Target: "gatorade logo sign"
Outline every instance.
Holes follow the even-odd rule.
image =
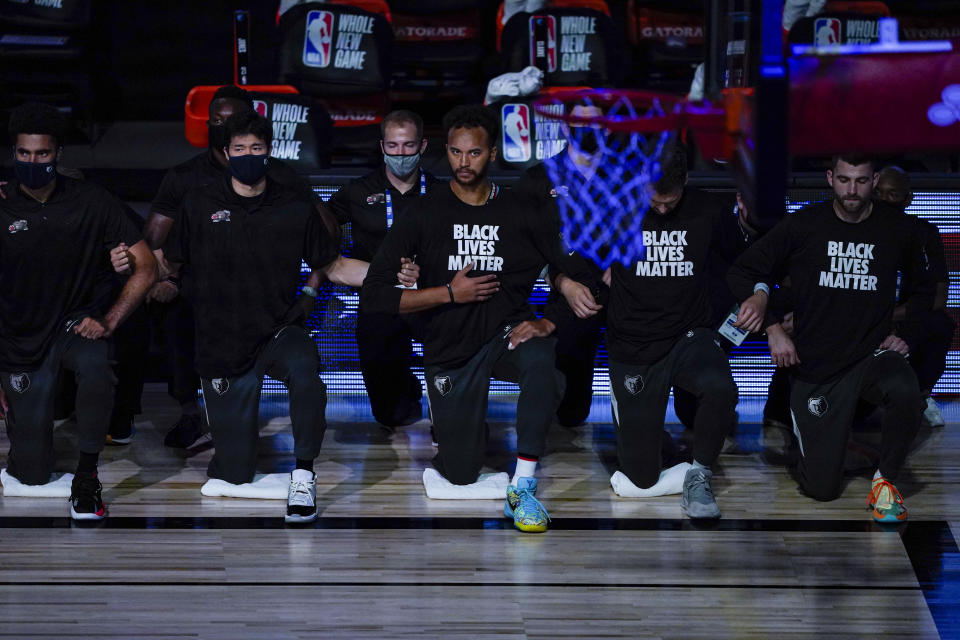
[[[501,114],[501,124],[503,136],[503,157],[509,162],[525,162],[531,159],[532,154],[530,124],[530,106],[520,103],[511,103],[502,105]]]
[[[253,103],[255,112],[262,117],[267,118],[268,116],[268,106],[266,102],[261,100],[254,100]]]
[[[530,63],[546,72],[555,72],[557,68],[557,37],[556,20],[554,16],[535,15],[530,17],[529,22],[530,48]]]
[[[303,63],[307,66],[324,68],[330,65],[333,37],[334,13],[327,11],[313,10],[307,13],[305,32],[303,58]]]
[[[374,17],[351,14],[341,14],[337,21],[336,36],[334,40],[334,13],[327,11],[314,10],[307,13],[304,42],[303,63],[310,67],[343,69],[363,71],[365,65],[367,51],[362,49],[363,36],[374,32]]]
[[[813,44],[818,47],[836,45],[841,44],[841,23],[839,19],[833,18],[820,18],[815,21],[814,28],[814,40]]]

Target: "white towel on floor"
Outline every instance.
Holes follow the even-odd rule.
[[[684,462],[662,471],[656,484],[651,487],[644,489],[636,487],[625,474],[618,470],[611,476],[610,481],[612,488],[617,495],[623,497],[654,497],[682,493],[684,477],[688,469],[692,467],[691,463]]]
[[[70,473],[64,474],[57,477],[57,473],[51,476],[51,481],[43,485],[30,485],[24,484],[12,476],[4,468],[0,470],[0,482],[3,486],[3,497],[30,497],[69,498],[71,494],[71,488],[74,475]]]
[[[423,476],[423,482],[428,499],[505,499],[509,478],[506,472],[481,474],[476,482],[469,485],[455,485],[446,480],[435,468],[429,467],[424,469]]]
[[[286,499],[290,482],[290,473],[274,473],[272,474],[256,474],[252,483],[233,484],[220,479],[209,479],[201,488],[202,495],[210,497],[222,497],[268,499]]]

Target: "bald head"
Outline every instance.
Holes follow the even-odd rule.
[[[895,206],[905,209],[910,205],[913,197],[910,178],[909,174],[901,168],[896,166],[889,166],[881,170],[875,192],[878,198]]]

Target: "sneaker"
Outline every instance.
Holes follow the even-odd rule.
[[[926,406],[923,412],[922,419],[923,424],[928,427],[942,427],[946,424],[945,420],[940,411],[938,406],[932,397],[928,396],[926,399]]]
[[[907,511],[903,503],[902,497],[894,485],[883,477],[873,479],[871,491],[867,499],[868,508],[873,509],[872,517],[876,522],[889,523],[905,522],[907,518]]]
[[[721,513],[713,495],[711,484],[712,472],[708,469],[693,466],[685,473],[681,502],[681,506],[686,515],[692,519],[720,519]]]
[[[112,422],[106,438],[106,444],[112,446],[123,446],[131,443],[135,433],[135,427],[132,417],[128,420],[120,420]]]
[[[544,506],[535,497],[537,486],[537,479],[530,477],[522,477],[517,479],[517,485],[508,485],[504,510],[505,517],[513,518],[515,527],[523,532],[543,532],[547,530],[547,524],[550,520],[550,516]]]
[[[291,480],[288,490],[288,501],[285,522],[290,523],[309,523],[315,521],[317,517],[316,500],[316,474],[298,469],[291,473]]]
[[[70,500],[71,506],[71,517],[75,520],[103,520],[107,514],[106,508],[101,498],[102,487],[96,472],[76,472],[72,483]]]
[[[169,447],[186,449],[194,445],[205,435],[202,429],[202,421],[200,416],[195,414],[183,414],[166,435],[164,439],[164,445]]]

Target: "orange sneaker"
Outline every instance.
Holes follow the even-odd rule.
[[[872,517],[876,522],[890,523],[905,522],[907,518],[907,510],[903,503],[902,497],[894,485],[882,476],[873,480],[871,491],[867,499],[868,506],[873,510]]]

